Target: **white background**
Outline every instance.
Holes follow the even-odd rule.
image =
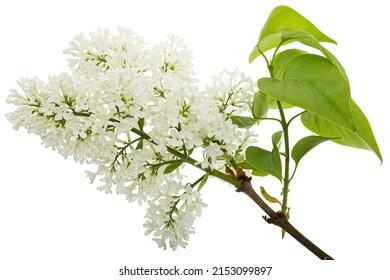
[[[389,90],[388,86],[390,61],[388,51],[390,21],[386,1],[263,1],[259,0],[227,1],[118,1],[22,1],[1,1],[0,8],[0,72],[0,128],[1,181],[0,202],[0,279],[153,279],[149,278],[118,276],[118,270],[124,266],[199,268],[212,270],[212,266],[273,266],[273,272],[266,279],[281,279],[287,276],[293,279],[327,279],[334,277],[384,279],[389,277],[389,169],[389,117],[388,112]],[[83,172],[87,168],[42,147],[37,136],[27,134],[23,129],[16,133],[3,115],[15,108],[4,103],[10,88],[17,87],[16,81],[21,77],[37,76],[43,79],[67,70],[66,57],[62,53],[72,38],[80,32],[88,33],[100,27],[113,29],[120,25],[136,30],[151,44],[162,41],[168,33],[179,34],[193,51],[195,70],[202,83],[206,83],[224,68],[233,69],[238,67],[255,80],[266,73],[260,60],[251,65],[247,63],[248,56],[257,40],[260,29],[272,9],[279,4],[285,4],[295,9],[315,23],[323,32],[338,41],[338,46],[328,46],[345,66],[350,79],[353,97],[370,120],[384,157],[382,166],[373,153],[326,143],[308,155],[303,161],[291,187],[290,199],[292,223],[318,245],[337,260],[323,263],[289,236],[281,241],[279,229],[264,222],[261,217],[262,213],[245,195],[236,193],[233,188],[214,180],[203,188],[203,198],[209,206],[196,222],[196,234],[191,236],[189,246],[174,252],[161,250],[144,234],[143,223],[144,207],[127,203],[124,197],[97,192],[94,185],[90,185]],[[276,180],[255,180],[256,190],[262,183],[273,195],[280,191]],[[218,279],[236,279],[230,275]],[[258,279],[255,275],[243,279]]]

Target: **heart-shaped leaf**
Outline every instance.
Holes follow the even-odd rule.
[[[301,139],[294,145],[291,155],[297,166],[298,164],[303,157],[311,150],[318,145],[324,142],[335,138],[322,137],[322,136],[311,135],[313,136],[308,136]]]
[[[271,78],[263,78],[258,81],[259,90],[269,96],[286,103],[300,107],[312,113],[337,124],[338,125],[352,131],[357,130],[351,112],[350,91],[349,84],[336,65],[327,59],[321,56],[310,54],[305,54],[295,57],[286,67],[282,80]]]
[[[251,146],[247,148],[245,153],[247,162],[256,169],[266,172],[273,176],[277,178],[281,181],[282,179],[282,167],[279,150],[274,148],[271,152],[255,146]]]

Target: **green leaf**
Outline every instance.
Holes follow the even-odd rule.
[[[273,61],[273,77],[277,79],[282,79],[284,72],[285,69],[290,62],[296,57],[300,55],[306,54],[308,53],[301,50],[295,49],[289,49],[282,52],[278,53],[275,57]],[[278,106],[276,100],[270,96],[265,96],[266,102],[268,107],[272,109],[278,109]],[[285,109],[294,107],[295,106],[282,102],[282,107]]]
[[[339,70],[337,66],[327,59],[321,56],[310,54],[304,54],[293,59],[287,66],[284,72],[283,79],[279,80],[274,78],[263,78],[258,81],[259,90],[264,93],[276,99],[289,104],[300,107],[312,113],[335,123],[344,128],[354,131],[357,129],[350,109],[351,105],[350,91],[349,84]]]
[[[319,136],[312,135],[314,136],[308,136],[301,139],[295,144],[293,148],[291,153],[292,157],[295,162],[296,166],[297,165],[303,157],[312,149],[318,145],[324,142],[335,138],[331,138]]]
[[[286,29],[281,31],[277,34],[280,36],[280,44],[283,45],[287,44],[291,42],[298,42],[316,49],[322,52],[324,56],[334,63],[338,68],[341,73],[348,82],[348,78],[344,69],[342,65],[332,53],[323,46],[321,44],[317,39],[308,33],[302,30],[294,29]],[[273,61],[273,67],[275,70],[275,61]],[[280,78],[282,73],[278,73]],[[279,77],[273,76],[277,79]],[[286,66],[288,64],[288,63],[284,65]]]
[[[253,102],[252,113],[253,117],[257,120],[262,118],[266,116],[267,115],[268,107],[266,102],[266,98],[268,98],[263,94],[259,92],[257,92],[254,96]]]
[[[349,130],[325,119],[310,113],[305,113],[301,116],[301,120],[305,127],[317,134],[326,137],[338,138],[331,140],[339,144],[352,147],[364,149],[374,152],[381,162],[383,161],[382,156],[369,122],[367,118],[357,104],[352,99],[352,104],[351,109],[356,127],[357,127],[355,131]]]
[[[284,74],[284,72],[288,64],[295,58],[301,55],[308,54],[305,51],[297,49],[288,49],[286,50],[281,52],[276,55],[273,61],[273,77],[277,79],[282,79]]]
[[[251,146],[246,149],[245,155],[246,153],[246,161],[257,170],[260,170],[268,173],[279,179],[281,182],[282,178],[282,166],[280,156],[278,149],[274,148],[271,152],[255,146]]]
[[[177,168],[184,162],[180,160],[172,162],[168,165],[167,166],[164,171],[164,174],[168,174],[171,173],[177,169]]]
[[[197,189],[197,191],[200,191],[207,182],[209,177],[209,173],[206,173],[203,177]]]
[[[275,133],[272,136],[272,141],[273,147],[279,149],[280,144],[283,133],[283,131],[279,131]]]
[[[318,40],[310,34],[302,30],[296,30],[292,29],[292,30],[287,29],[280,32],[282,43],[282,44],[286,44],[290,42],[296,41],[316,49],[322,52],[325,56],[327,58],[335,64],[339,69],[339,70],[346,80],[348,81],[348,79],[344,69],[342,65],[341,64],[332,53],[323,46],[321,44],[319,40]]]
[[[243,169],[252,170],[252,175],[257,176],[259,176],[264,177],[269,175],[269,173],[259,170],[255,168],[246,161],[244,161],[239,163],[238,162],[238,166],[242,168]]]
[[[248,128],[252,126],[255,122],[255,119],[251,118],[252,117],[240,116],[232,116],[231,118],[232,122],[240,128]]]
[[[143,148],[143,139],[140,139],[138,142],[138,143],[135,149],[138,150],[142,150]]]
[[[321,42],[325,42],[336,43],[335,41],[320,31],[317,27],[304,17],[300,14],[294,10],[286,6],[278,6],[272,11],[264,25],[260,33],[258,42],[251,54],[249,61],[251,62],[258,57],[261,53],[276,47],[282,43],[282,38],[280,34],[280,31],[288,29],[293,29],[300,30],[304,31],[314,37],[317,41]],[[294,41],[293,40],[289,41],[291,42],[285,41],[285,45],[286,44]]]

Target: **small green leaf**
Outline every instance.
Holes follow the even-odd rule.
[[[317,136],[313,135],[315,136],[308,136],[301,139],[295,144],[292,150],[292,157],[295,162],[296,166],[298,164],[303,157],[312,149],[318,145],[324,142],[335,138],[321,137],[323,136]]]
[[[272,141],[273,147],[279,149],[281,140],[283,133],[283,131],[279,131],[275,133],[272,136]]]
[[[276,99],[289,104],[300,107],[321,117],[331,121],[347,129],[354,131],[356,127],[351,111],[351,103],[349,83],[340,72],[337,66],[327,59],[321,56],[310,54],[304,54],[293,59],[286,67],[282,80],[271,78],[263,78],[258,81],[259,90],[264,93]]]
[[[252,166],[256,169],[266,172],[273,176],[277,178],[281,181],[282,179],[282,167],[279,150],[274,148],[271,152],[255,146],[251,146],[246,149],[245,155],[246,153],[246,161]]]
[[[267,114],[268,108],[266,100],[267,97],[263,94],[259,92],[257,92],[254,96],[253,102],[252,113],[253,117],[257,120],[262,118],[266,116]]]
[[[248,128],[255,124],[255,119],[254,119],[250,117],[242,116],[232,116],[231,118],[232,122],[240,128]]]
[[[172,162],[168,165],[167,166],[164,171],[164,174],[168,174],[171,173],[177,169],[177,168],[184,162],[180,160]]]
[[[266,200],[271,203],[277,203],[281,205],[282,205],[280,201],[277,199],[271,196],[266,192],[265,188],[261,186],[260,189],[261,193]]]
[[[326,137],[337,138],[332,140],[333,141],[339,144],[357,148],[365,149],[374,152],[381,162],[383,161],[382,156],[369,122],[367,118],[357,104],[352,99],[352,104],[351,109],[357,129],[355,131],[349,130],[325,119],[310,113],[305,113],[301,116],[301,120],[305,127],[317,134]]]
[[[142,150],[143,148],[143,139],[140,139],[138,142],[138,143],[135,149],[138,150]]]
[[[197,191],[200,191],[202,188],[207,182],[209,177],[209,173],[206,173],[203,177],[197,189]]]
[[[313,37],[320,42],[325,42],[336,43],[335,41],[320,31],[317,27],[304,17],[300,14],[294,10],[286,6],[278,6],[271,12],[260,33],[258,42],[251,54],[249,60],[251,62],[258,57],[261,53],[276,47],[282,43],[282,38],[280,34],[280,31],[288,29],[301,30],[309,34]],[[285,43],[293,42],[293,40],[287,41],[287,39]]]
[[[140,129],[142,130],[145,124],[145,119],[143,118],[139,118],[137,122]]]

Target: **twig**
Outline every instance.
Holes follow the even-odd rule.
[[[251,177],[247,177],[241,170],[241,174],[237,174],[237,179],[241,180],[241,184],[237,187],[237,192],[242,192],[249,196],[268,216],[262,216],[268,223],[273,224],[283,229],[288,233],[295,239],[315,255],[322,260],[333,260],[333,258],[326,253],[308,239],[302,234],[288,221],[286,216],[280,211],[276,212],[266,204],[262,198],[256,193],[252,186],[251,181]]]

